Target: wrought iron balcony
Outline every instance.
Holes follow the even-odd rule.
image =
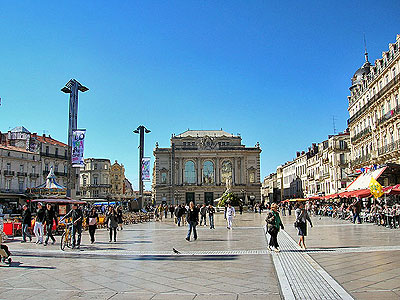
[[[13,171],[8,170],[4,170],[4,176],[14,176],[15,174],[15,172]]]
[[[35,173],[31,173],[30,172],[29,177],[34,178],[38,178],[39,176],[40,175]]]
[[[378,154],[379,156],[385,154],[398,150],[400,150],[400,141],[396,141],[394,142],[389,144],[382,147],[378,148]]]
[[[400,73],[399,73],[390,81],[378,92],[358,111],[350,118],[349,118],[347,122],[348,124],[349,125],[358,119],[372,104],[380,98],[389,90],[395,85],[400,82]]]
[[[17,172],[17,176],[20,177],[26,177],[27,175],[27,173],[25,172]]]
[[[368,128],[365,128],[353,137],[351,138],[351,142],[353,143],[355,142],[362,137],[370,133],[371,132],[371,128],[370,127],[366,127]]]
[[[370,153],[367,154],[363,156],[361,156],[351,161],[351,166],[353,167],[362,163],[369,161],[371,158],[372,157]]]

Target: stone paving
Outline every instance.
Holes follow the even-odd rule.
[[[84,246],[80,250],[73,250],[62,252],[57,244],[45,247],[31,243],[22,244],[18,241],[9,243],[11,250],[16,254],[13,267],[0,267],[0,299],[38,299],[49,298],[68,299],[82,297],[92,299],[250,299],[281,299],[278,282],[270,254],[265,251],[266,243],[262,226],[242,226],[259,222],[262,217],[246,214],[234,225],[241,226],[228,231],[221,216],[217,216],[216,229],[211,231],[208,227],[200,227],[198,240],[189,242],[184,240],[187,231],[186,227],[177,227],[169,220],[159,223],[152,222],[130,226],[119,232],[117,243],[108,243],[107,232],[99,229],[97,236],[98,242],[92,246]],[[183,253],[178,255],[172,252],[173,247]],[[84,244],[88,242],[88,237],[86,232],[83,239]]]
[[[0,266],[0,299],[73,299],[82,297],[92,299],[267,299],[311,299],[310,294],[316,299],[340,298],[344,300],[348,296],[357,299],[400,299],[400,230],[392,230],[368,224],[356,225],[328,218],[313,218],[314,228],[310,229],[306,242],[308,247],[307,252],[296,249],[297,234],[293,226],[294,216],[282,217],[286,231],[279,234],[282,252],[277,254],[268,252],[264,231],[265,214],[246,213],[236,217],[233,230],[227,230],[221,214],[216,217],[216,230],[211,230],[207,227],[199,227],[199,237],[197,241],[185,242],[187,227],[176,227],[170,219],[159,222],[132,225],[119,232],[117,243],[108,243],[107,230],[98,230],[96,244],[88,245],[88,233],[83,234],[83,247],[79,250],[60,251],[58,244],[45,247],[31,243],[20,244],[19,238],[7,244],[15,255],[12,267]],[[312,279],[293,281],[300,272],[312,274]],[[181,254],[175,254],[171,249],[176,248]],[[281,278],[286,278],[286,287]],[[297,262],[298,270],[292,265]],[[278,260],[281,266],[276,269]]]
[[[394,230],[370,224],[353,224],[346,221],[338,220],[325,217],[313,217],[314,228],[308,228],[308,235],[305,240],[308,248],[305,252],[355,299],[400,299],[400,230]],[[297,232],[293,225],[294,217],[282,217],[286,225],[285,230],[292,238],[298,241]]]

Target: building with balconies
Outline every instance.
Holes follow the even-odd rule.
[[[261,150],[258,143],[253,147],[247,147],[242,144],[241,136],[230,134],[222,130],[189,130],[181,134],[171,136],[171,148],[160,148],[157,143],[153,152],[155,159],[153,171],[153,180],[152,187],[154,200],[157,204],[162,203],[172,204],[179,203],[188,203],[192,201],[199,203],[211,203],[225,192],[227,183],[231,186],[231,191],[245,202],[261,202],[260,163],[260,156]]]
[[[123,164],[119,164],[116,160],[115,163],[111,165],[110,174],[110,181],[111,187],[110,191],[112,199],[114,199],[120,201],[125,198],[124,197],[124,187],[125,173],[125,169]]]
[[[352,84],[348,98],[348,109],[350,117],[348,123],[351,139],[351,167],[353,171],[373,164],[400,163],[400,108],[399,104],[400,82],[400,35],[397,35],[395,42],[389,44],[388,50],[382,53],[382,58],[376,59],[373,66],[368,60],[368,53],[365,53],[365,62],[360,69],[357,70],[352,78]]]
[[[20,201],[25,198],[25,193],[26,189],[35,187],[41,183],[40,180],[41,163],[39,154],[20,148],[13,146],[8,146],[0,145],[0,203],[9,202],[21,203]]]
[[[108,159],[88,158],[84,160],[84,166],[80,168],[80,180],[81,198],[86,200],[101,201],[108,201],[112,200],[111,195],[110,172],[111,166],[110,160]]]

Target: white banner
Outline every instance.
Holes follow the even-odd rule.
[[[72,153],[71,157],[72,163],[72,167],[80,167],[84,165],[84,140],[86,132],[86,130],[85,130],[79,129],[81,130],[74,130],[73,132],[72,145]]]
[[[149,157],[145,157],[143,158],[142,159],[142,180],[149,181],[150,179],[150,159]]]

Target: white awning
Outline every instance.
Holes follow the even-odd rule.
[[[353,191],[357,190],[368,189],[370,184],[371,178],[378,179],[383,172],[384,172],[387,167],[387,166],[372,171],[360,174],[346,189],[346,191]]]

